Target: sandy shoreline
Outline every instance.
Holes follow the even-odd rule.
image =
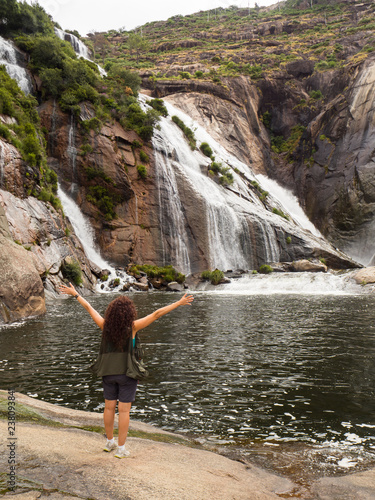
[[[113,457],[113,453],[106,453],[101,450],[104,443],[102,414],[75,410],[51,404],[17,393],[16,454],[17,492],[6,492],[6,482],[9,471],[8,459],[9,451],[8,427],[6,417],[7,391],[0,391],[0,406],[2,418],[0,422],[1,444],[1,493],[13,498],[28,500],[43,498],[58,500],[77,498],[95,500],[157,499],[178,500],[262,500],[286,498],[322,499],[375,500],[375,469],[340,477],[325,477],[313,483],[308,490],[303,490],[288,479],[264,470],[249,463],[241,463],[200,448],[191,440],[183,436],[167,432],[142,422],[131,421],[128,447],[131,452],[131,458],[120,460]]]

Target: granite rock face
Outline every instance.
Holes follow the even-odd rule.
[[[117,122],[105,124],[100,130],[91,130],[88,134],[83,130],[82,122],[93,117],[94,113],[90,104],[81,104],[81,116],[77,119],[64,114],[55,103],[50,101],[43,104],[40,109],[42,124],[48,129],[48,163],[57,173],[63,189],[70,194],[93,225],[97,243],[101,250],[103,257],[113,264],[124,266],[131,262],[154,263],[160,261],[161,249],[158,215],[158,197],[154,174],[152,149],[148,145],[143,143],[135,132],[124,130]],[[114,201],[115,218],[107,216],[93,199],[92,195],[97,185],[106,190],[106,195]],[[147,176],[144,180],[138,173],[137,165],[144,163],[147,171]],[[140,159],[140,145],[149,158],[149,164]],[[84,153],[84,145],[88,146],[88,152]]]
[[[43,285],[39,275],[33,255],[21,246],[13,242],[4,210],[0,203],[0,246],[1,250],[0,255],[0,324],[19,320],[27,317],[40,315],[45,313],[45,302]]]

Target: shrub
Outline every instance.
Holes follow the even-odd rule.
[[[168,111],[162,99],[151,99],[153,100],[149,101],[150,106],[154,109],[161,115],[165,117],[168,116]]]
[[[117,217],[115,210],[115,203],[119,202],[118,198],[110,194],[107,188],[102,186],[89,186],[89,193],[86,197],[87,201],[94,204],[104,215],[106,220],[111,220]]]
[[[140,160],[146,163],[149,163],[150,160],[148,155],[142,150],[139,152]]]
[[[185,276],[170,265],[168,266],[160,267],[149,265],[135,265],[137,266],[132,266],[129,272],[134,275],[138,274],[140,270],[141,271],[146,273],[149,278],[161,279],[167,282],[176,281],[181,284],[185,281]]]
[[[202,71],[198,70],[195,72],[195,77],[198,78],[202,78],[204,74]]]
[[[183,71],[181,72],[180,73],[180,77],[183,79],[190,79],[192,75],[188,72]]]
[[[79,286],[83,283],[82,278],[82,273],[79,262],[75,260],[72,260],[72,262],[64,262],[64,263],[61,270],[64,277],[65,278],[70,282],[74,283],[75,285]]]
[[[289,244],[291,244],[292,240],[292,239],[289,235],[286,239],[286,243]]]
[[[285,213],[278,209],[274,207],[272,210],[273,213],[279,216],[285,218],[283,219],[289,220],[289,216],[285,214]]]
[[[202,279],[212,281],[210,282],[214,285],[218,285],[220,282],[224,277],[224,273],[221,271],[217,269],[213,270],[215,271],[208,271],[210,270],[204,271],[201,275]]]
[[[201,152],[206,156],[210,158],[212,158],[213,154],[213,152],[211,148],[207,142],[203,142],[202,144],[201,142],[200,148]]]
[[[172,115],[172,121],[182,130],[188,141],[191,149],[195,151],[196,145],[196,141],[194,133],[189,127],[187,127],[181,119],[174,115],[173,117]]]
[[[318,100],[323,98],[323,95],[321,91],[319,90],[315,91],[313,90],[309,92],[310,97],[313,99],[314,99]]]
[[[143,180],[147,178],[148,175],[146,167],[143,165],[141,164],[137,166],[137,170],[140,178],[144,179]]]
[[[273,268],[270,266],[265,264],[261,266],[260,267],[259,272],[263,274],[269,274],[273,272]]]

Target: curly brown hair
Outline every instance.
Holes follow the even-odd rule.
[[[112,343],[116,349],[123,349],[126,338],[127,339],[131,336],[133,323],[137,317],[137,312],[133,301],[124,296],[120,296],[109,304],[106,310],[104,318],[103,336],[105,340]]]

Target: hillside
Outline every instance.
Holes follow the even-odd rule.
[[[273,7],[257,9],[244,9],[233,7],[215,9],[186,16],[176,16],[165,21],[148,23],[138,29],[136,33],[111,31],[103,34],[90,35],[98,58],[108,67],[117,62],[134,69],[147,70],[152,78],[210,79],[216,83],[225,76],[249,75],[253,79],[274,76],[290,62],[302,59],[313,62],[315,71],[343,67],[363,61],[375,48],[375,4],[370,1],[358,2],[351,0],[333,2],[327,1],[314,2],[313,8],[307,8],[311,2],[292,1],[275,3]],[[138,41],[138,50],[136,35],[143,39],[143,44]]]

